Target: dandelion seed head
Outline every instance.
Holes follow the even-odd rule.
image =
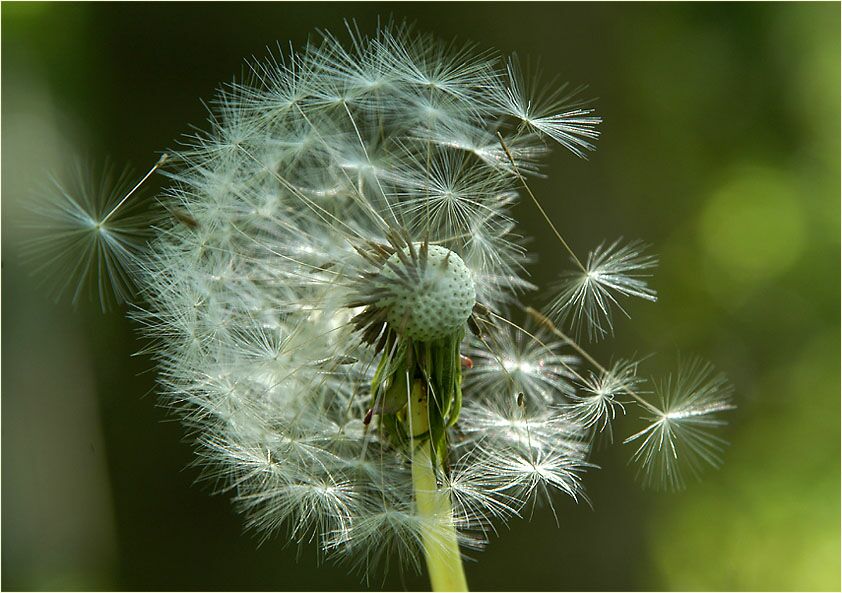
[[[390,25],[367,37],[350,25],[346,41],[328,32],[302,49],[250,63],[248,78],[223,86],[212,102],[208,130],[190,135],[165,172],[173,183],[160,200],[173,216],[161,228],[139,268],[143,303],[133,314],[152,342],[166,400],[198,439],[203,476],[233,496],[249,527],[265,538],[283,529],[291,541],[314,544],[327,556],[351,563],[368,574],[388,566],[418,568],[422,541],[446,541],[448,525],[457,527],[460,545],[480,546],[497,522],[517,516],[531,498],[555,490],[580,498],[580,474],[588,466],[585,430],[551,406],[571,391],[573,358],[551,339],[540,345],[489,320],[488,307],[504,313],[522,291],[532,289],[523,267],[530,261],[509,210],[517,200],[517,177],[496,136],[506,137],[517,166],[534,173],[547,149],[541,125],[528,126],[502,102],[508,78],[496,54],[418,34],[403,25]],[[429,398],[450,389],[445,429],[454,451],[437,480],[454,504],[452,516],[436,519],[419,512],[414,499],[405,418],[409,390],[404,365],[427,356],[439,357],[426,379]],[[462,383],[462,349],[478,362]],[[469,326],[488,337],[460,344]],[[591,138],[590,123],[565,133]],[[516,390],[526,393],[526,412],[512,398]]]
[[[553,492],[586,501],[581,476],[594,467],[588,460],[594,431],[606,429],[638,385],[633,363],[617,363],[608,371],[583,377],[581,352],[549,323],[519,327],[508,319],[523,293],[534,289],[525,269],[532,259],[511,213],[526,174],[536,174],[553,141],[580,157],[592,150],[600,118],[564,87],[542,92],[514,59],[506,61],[471,44],[447,43],[394,23],[365,36],[350,22],[344,39],[327,31],[300,50],[281,49],[263,60],[250,61],[245,79],[223,85],[211,102],[206,130],[189,134],[170,156],[165,173],[172,185],[158,197],[166,216],[143,228],[155,235],[136,250],[130,201],[93,206],[62,190],[54,229],[67,247],[82,236],[82,269],[105,268],[119,295],[129,277],[139,293],[132,315],[150,342],[145,352],[156,358],[165,405],[179,415],[197,446],[196,464],[215,491],[229,493],[249,528],[265,538],[282,531],[290,542],[313,545],[324,555],[355,566],[368,576],[391,567],[420,569],[423,550],[456,544],[478,549],[497,528],[539,500],[553,505]],[[639,242],[596,248],[583,271],[567,278],[551,307],[553,314],[600,337],[611,330],[611,312],[626,295],[656,300],[644,277],[656,263]],[[714,448],[697,431],[727,405],[703,379],[689,397],[684,379],[679,390],[663,388],[663,412],[652,416],[636,455],[648,474],[662,450],[682,450],[677,437],[686,437],[691,455],[710,461]],[[425,512],[413,473],[420,450],[429,457],[430,489],[446,497],[453,512]]]
[[[397,252],[387,259],[382,272],[383,291],[389,294],[376,303],[387,310],[386,319],[389,324],[411,338],[424,342],[432,341],[453,333],[465,325],[475,304],[476,291],[468,269],[460,257],[444,247],[422,245],[417,246],[419,263],[405,268]],[[405,260],[408,255],[402,254]]]

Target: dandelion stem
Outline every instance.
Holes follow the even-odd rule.
[[[507,157],[511,163],[515,174],[555,235],[560,242],[572,257],[576,263],[584,273],[587,273],[587,269],[561,235],[527,184],[524,178],[520,172],[512,155],[503,138],[502,134],[498,130],[497,134],[499,141]]]
[[[412,386],[410,395],[410,423],[412,455],[412,475],[417,514],[425,520],[421,533],[424,552],[432,589],[434,591],[468,591],[455,528],[453,522],[450,494],[438,488],[435,473],[435,468],[432,453],[432,443],[428,436],[429,430],[428,400],[423,382],[416,380]],[[416,438],[421,435],[428,435],[421,438]]]

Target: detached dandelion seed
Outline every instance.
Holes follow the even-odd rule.
[[[568,321],[578,334],[584,329],[592,340],[602,338],[613,332],[613,309],[619,309],[625,316],[629,315],[618,300],[622,297],[635,297],[654,302],[658,299],[656,291],[649,287],[646,280],[657,263],[657,257],[645,253],[647,246],[636,240],[624,245],[619,239],[608,246],[601,245],[589,254],[586,265],[580,269],[566,273],[557,286],[557,295],[549,306],[550,315],[555,317],[563,325]]]
[[[127,171],[117,176],[108,165],[97,175],[86,170],[81,163],[77,163],[67,183],[53,178],[51,189],[42,192],[30,208],[34,219],[29,223],[34,235],[25,245],[26,254],[35,264],[35,272],[48,279],[50,291],[57,297],[69,292],[72,302],[77,303],[87,290],[92,289],[104,309],[111,302],[123,303],[131,300],[135,287],[130,271],[151,234],[149,228],[150,218],[132,198],[146,181],[168,159],[165,154],[140,180],[133,184]]]
[[[725,424],[719,415],[734,408],[731,399],[732,389],[723,374],[715,372],[712,365],[696,358],[680,365],[677,373],[655,383],[655,393],[658,400],[655,413],[643,418],[649,423],[644,429],[626,439],[626,443],[638,443],[633,459],[640,462],[640,472],[646,484],[657,488],[679,489],[684,487],[686,471],[696,478],[705,466],[718,467],[721,462],[721,452],[726,442],[710,431]]]

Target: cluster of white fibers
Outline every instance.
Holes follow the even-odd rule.
[[[174,184],[159,199],[164,215],[149,222],[155,238],[137,248],[131,196],[143,180],[123,197],[79,198],[62,189],[52,201],[42,226],[57,239],[38,239],[34,247],[66,262],[69,247],[81,249],[79,277],[116,268],[139,289],[134,313],[158,362],[164,401],[179,414],[199,445],[198,463],[220,491],[230,492],[251,528],[267,536],[283,528],[294,543],[314,542],[325,555],[354,562],[369,576],[382,566],[433,566],[462,546],[481,546],[496,524],[518,515],[538,498],[551,504],[553,490],[579,499],[594,437],[631,403],[644,407],[650,425],[632,437],[648,482],[664,467],[669,485],[682,485],[678,454],[688,456],[693,469],[718,463],[720,443],[704,431],[721,423],[715,415],[729,408],[727,383],[701,362],[662,387],[660,406],[640,397],[634,361],[602,367],[548,318],[529,308],[531,322],[521,327],[509,321],[522,292],[534,288],[525,277],[526,253],[509,211],[522,189],[531,194],[522,175],[537,172],[541,156],[556,142],[580,157],[591,148],[599,119],[562,91],[526,95],[534,85],[523,79],[516,60],[424,36],[403,25],[389,25],[369,37],[350,29],[344,44],[328,33],[299,52],[290,51],[250,65],[248,80],[223,86],[212,103],[210,127],[158,161]],[[596,249],[583,265],[547,219],[576,265],[549,308],[561,326],[565,319],[599,337],[611,332],[611,311],[622,297],[656,298],[643,278],[656,262],[636,243]]]
[[[487,311],[503,312],[529,284],[523,277],[525,258],[508,211],[516,198],[517,179],[497,135],[498,131],[523,170],[532,170],[546,147],[540,135],[550,126],[556,139],[576,153],[589,148],[598,119],[583,111],[535,113],[535,105],[517,94],[523,85],[512,62],[507,68],[495,55],[449,45],[393,26],[369,38],[353,34],[347,47],[329,35],[301,51],[252,65],[249,81],[226,86],[215,99],[210,133],[193,137],[186,149],[172,153],[174,186],[163,200],[174,222],[160,233],[143,265],[144,311],[138,316],[154,340],[166,397],[198,437],[207,474],[232,491],[250,526],[268,534],[284,526],[295,541],[315,541],[326,552],[358,558],[367,569],[379,560],[419,563],[421,534],[432,519],[416,514],[407,449],[381,437],[381,423],[369,422],[372,382],[388,331],[381,323],[355,322],[367,307],[409,297],[445,252],[454,254],[448,269],[463,265],[470,277],[469,307],[460,321],[464,327],[475,301]],[[464,396],[465,408],[448,435],[454,449],[440,478],[452,492],[454,522],[468,543],[480,544],[492,518],[516,516],[533,495],[553,489],[580,496],[579,474],[588,464],[583,429],[550,406],[570,392],[567,374],[535,370],[536,379],[512,385],[467,380]],[[492,362],[501,334],[487,315],[473,315],[471,324],[488,328],[484,356]],[[409,254],[429,264],[407,271],[398,261]],[[418,313],[435,326],[447,309]],[[400,333],[399,308],[392,306],[388,326]]]

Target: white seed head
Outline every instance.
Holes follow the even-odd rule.
[[[582,473],[589,469],[593,433],[605,427],[626,395],[647,409],[649,426],[628,440],[640,443],[635,455],[648,479],[661,469],[671,484],[680,481],[676,460],[680,457],[692,467],[717,463],[721,441],[706,432],[719,425],[718,413],[731,408],[724,382],[699,363],[657,389],[660,406],[644,401],[636,391],[635,367],[602,368],[547,318],[530,331],[507,320],[523,292],[533,289],[525,267],[531,259],[511,213],[525,174],[536,173],[552,139],[579,157],[592,149],[600,119],[563,88],[542,92],[524,77],[516,61],[414,32],[408,25],[391,24],[366,37],[350,23],[346,44],[328,32],[299,50],[250,63],[246,79],[223,86],[213,101],[209,130],[191,136],[165,160],[172,185],[158,200],[166,216],[154,224],[136,224],[134,189],[92,199],[89,191],[59,188],[43,216],[54,241],[33,246],[55,266],[81,277],[109,277],[118,298],[139,297],[132,315],[142,326],[158,365],[162,395],[196,438],[204,477],[232,496],[248,527],[267,536],[285,527],[289,541],[316,543],[321,551],[368,572],[400,564],[419,569],[423,540],[453,524],[462,546],[476,544],[495,531],[493,521],[522,515],[539,496],[552,506],[552,490],[583,500]],[[562,285],[549,314],[600,337],[611,332],[610,313],[627,296],[656,300],[646,280],[656,261],[637,242],[597,248]],[[401,379],[411,357],[444,406],[436,410],[448,459],[437,478],[451,496],[454,516],[425,516],[414,501],[410,452],[400,437]],[[587,362],[601,370],[590,380],[581,375]],[[475,338],[461,341],[461,330],[467,326]]]
[[[382,274],[387,280],[394,280],[396,285],[390,296],[383,299],[378,305],[387,310],[387,320],[393,329],[417,341],[430,342],[452,334],[465,325],[476,301],[476,290],[470,272],[461,258],[451,250],[437,245],[429,245],[425,265],[416,266],[419,272],[417,282],[411,283],[400,283],[394,268],[404,267],[400,257],[395,253],[386,262]]]
[[[379,29],[371,38],[352,31],[347,46],[330,34],[298,51],[250,64],[250,77],[222,88],[215,99],[210,131],[189,138],[186,147],[174,151],[168,174],[175,183],[161,199],[167,210],[179,214],[157,235],[140,265],[144,306],[136,315],[155,345],[165,397],[199,438],[204,477],[231,491],[250,528],[267,535],[284,528],[291,542],[316,542],[323,552],[372,573],[378,565],[420,567],[420,539],[438,527],[416,509],[408,454],[386,422],[392,402],[382,380],[408,357],[406,342],[450,341],[459,357],[461,328],[488,334],[491,344],[478,338],[477,366],[514,351],[510,336],[497,336],[490,312],[507,316],[519,293],[531,288],[524,266],[530,260],[511,214],[520,181],[500,142],[501,136],[519,171],[534,172],[547,148],[543,123],[529,124],[503,100],[512,81],[496,55],[445,44],[400,25]],[[539,493],[557,490],[582,499],[579,474],[589,467],[587,434],[554,407],[567,402],[568,388],[559,359],[543,351],[538,355],[547,367],[520,381],[528,404],[512,407],[511,371],[503,368],[494,382],[465,380],[461,401],[455,406],[450,471],[440,477],[452,493],[454,523],[463,546],[493,531],[490,520],[518,515]],[[570,132],[592,140],[597,117]],[[429,380],[461,382],[461,366]],[[557,111],[528,112],[532,120],[564,112],[567,106],[552,105]],[[584,146],[565,138],[560,143],[578,155]]]

